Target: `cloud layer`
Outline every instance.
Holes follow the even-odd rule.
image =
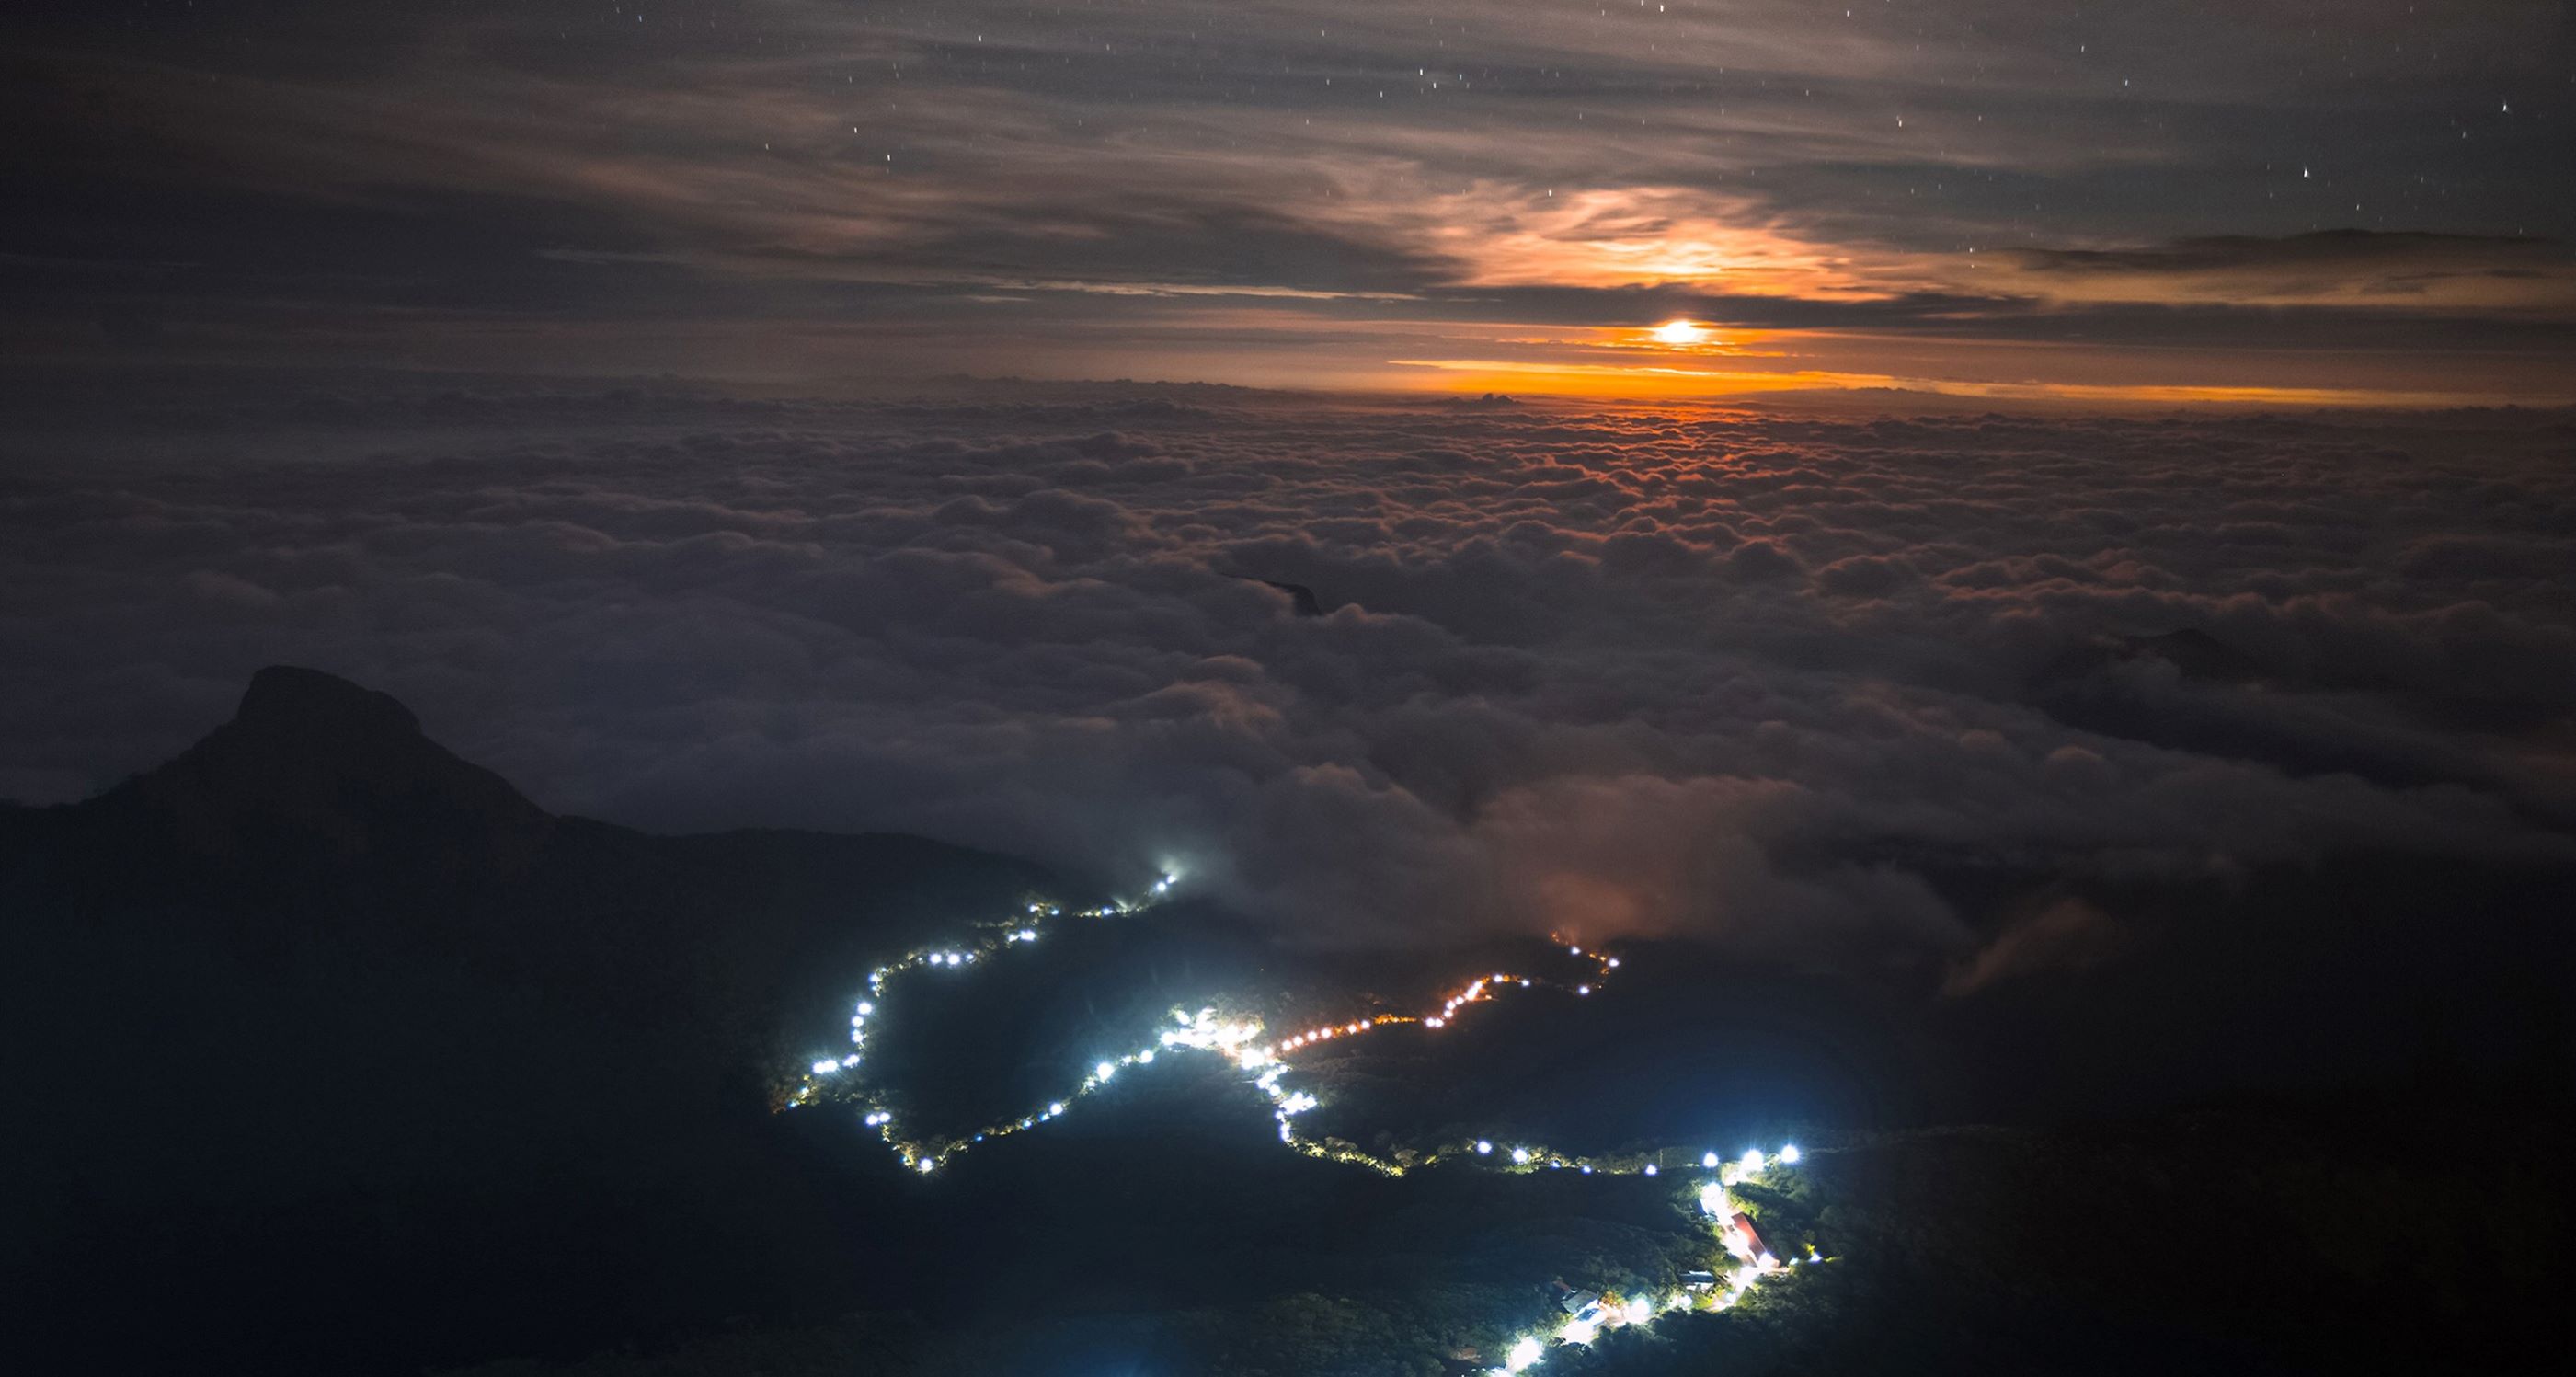
[[[2402,427],[2385,420],[1814,419],[1722,411],[1370,407],[1247,392],[1033,388],[970,405],[754,401],[652,391],[425,393],[367,385],[180,398],[191,440],[148,428],[55,433],[0,485],[0,657],[32,671],[0,679],[0,796],[71,799],[172,751],[223,717],[251,667],[277,660],[324,666],[404,697],[437,736],[555,806],[663,830],[767,825],[922,830],[1132,882],[1158,865],[1284,930],[1333,941],[1494,930],[1701,936],[1748,952],[1967,955],[1980,939],[1940,881],[1963,866],[2106,880],[2214,878],[2370,849],[2497,861],[2576,862],[2569,712],[2576,703],[2576,596],[2562,563],[2576,526],[2564,420],[2485,413]],[[1997,981],[2071,945],[2043,924],[1963,980]],[[1258,579],[1312,588],[1319,616]]]

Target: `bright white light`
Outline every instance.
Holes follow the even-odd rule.
[[[1702,1159],[1702,1168],[1713,1170],[1719,1166],[1720,1159],[1714,1151],[1705,1152]]]
[[[1656,328],[1650,332],[1653,339],[1662,344],[1677,347],[1695,344],[1707,338],[1709,331],[1686,318],[1669,322]]]
[[[1543,1355],[1543,1347],[1535,1336],[1523,1335],[1514,1342],[1505,1356],[1504,1369],[1507,1373],[1517,1374],[1538,1363]]]
[[[1625,1307],[1624,1314],[1626,1321],[1633,1324],[1646,1322],[1653,1314],[1653,1304],[1643,1296],[1628,1301]]]
[[[1597,1324],[1593,1321],[1577,1318],[1568,1320],[1560,1330],[1558,1336],[1562,1341],[1572,1344],[1589,1345],[1597,1335]]]
[[[1405,1174],[1403,1168],[1362,1151],[1309,1142],[1295,1136],[1291,1116],[1320,1107],[1315,1095],[1288,1091],[1278,1083],[1288,1071],[1287,1054],[1316,1042],[1357,1035],[1392,1023],[1417,1022],[1434,1030],[1451,1024],[1462,1005],[1494,997],[1490,985],[1506,983],[1528,988],[1540,983],[1530,977],[1497,972],[1466,985],[1438,1009],[1415,1015],[1377,1015],[1265,1042],[1265,1029],[1258,1020],[1223,1021],[1213,1009],[1173,1010],[1176,1026],[1159,1033],[1159,1045],[1212,1051],[1238,1064],[1274,1104],[1283,1142],[1309,1155],[1366,1165],[1392,1176]],[[864,1119],[910,1168],[931,1174],[956,1152],[1063,1115],[1069,1102],[1056,1100],[1042,1113],[998,1124],[935,1152],[899,1134],[890,1111],[871,1111]],[[1727,1187],[1767,1166],[1800,1161],[1800,1150],[1785,1144],[1775,1156],[1751,1150],[1737,1163],[1707,1152],[1702,1160],[1719,1178],[1698,1191],[1704,1208],[1719,1216],[1736,1207]],[[927,966],[952,968],[980,963],[991,937],[979,932],[975,949],[917,950],[868,973],[871,994],[881,995],[887,979]],[[1097,1064],[1074,1098],[1100,1088],[1126,1066],[1154,1064],[1158,1052],[1152,1046]],[[1584,1175],[1596,1174],[1596,1164],[1568,1160],[1539,1148],[1510,1147],[1515,1166],[1575,1167]],[[851,1043],[864,1047],[869,1016],[880,1012],[872,1001],[854,1001]],[[816,1077],[854,1070],[862,1063],[855,1046],[850,1055],[813,1064]],[[1527,1359],[1511,1371],[1543,1361],[1545,1332],[1514,1345]],[[1660,1301],[1647,1297],[1626,1304],[1605,1322],[1650,1315]],[[1569,952],[1592,959],[1605,971],[1621,966],[1619,958],[1569,945]],[[793,1090],[786,1104],[799,1106],[817,1099],[818,1086],[810,1082]],[[1039,936],[1035,926],[1004,931],[1000,947]],[[1587,1343],[1597,1331],[1598,1322],[1571,1326],[1570,1341]],[[1123,903],[1084,912],[1087,917],[1138,911],[1142,906]],[[1179,876],[1163,872],[1153,885],[1157,891],[1176,886]],[[1645,1161],[1632,1168],[1609,1168],[1660,1175],[1660,1164]],[[1478,1155],[1492,1155],[1496,1143],[1480,1139],[1471,1144]],[[1782,1265],[1766,1256],[1757,1265],[1763,1271]],[[1674,1303],[1686,1306],[1699,1301],[1685,1293]],[[1596,992],[1587,984],[1576,987],[1580,996]]]

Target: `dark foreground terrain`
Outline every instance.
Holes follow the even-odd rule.
[[[917,838],[767,833],[665,838],[549,813],[430,742],[394,700],[307,670],[260,674],[235,718],[177,760],[82,805],[0,813],[0,996],[6,1002],[5,1341],[16,1353],[100,1371],[720,1373],[1442,1373],[1469,1369],[1546,1312],[1550,1286],[1665,1289],[1709,1250],[1685,1181],[1434,1169],[1398,1180],[1280,1153],[1255,1099],[1189,1071],[1138,1080],[1042,1136],[970,1155],[932,1181],[909,1177],[840,1110],[771,1111],[781,1075],[835,1027],[870,961],[1034,895],[1085,902],[1080,880]],[[1943,1130],[1940,1076],[1911,1029],[1854,1013],[1760,1043],[1787,1015],[1759,1001],[1798,977],[1705,971],[1643,984],[1565,1024],[1498,1009],[1490,1030],[1432,1052],[1398,1041],[1325,1071],[1335,1103],[1431,1136],[1491,1121],[1602,1151],[1688,1132],[1801,1130],[1810,1158],[1758,1202],[1766,1230],[1818,1241],[1834,1263],[1759,1290],[1745,1307],[1550,1356],[1546,1372],[2546,1371],[2568,1358],[2571,1121],[2563,1060],[2470,1071],[2432,1046],[2376,1083],[2321,1096],[2254,1096],[2118,1117]],[[1076,1042],[1160,996],[1270,971],[1265,955],[1212,918],[1200,946],[1070,954],[1132,976],[1002,989],[1018,1038]],[[997,1041],[962,1053],[998,1085],[1046,1085],[1066,1053]],[[921,1099],[969,1117],[992,1107],[926,1073],[949,1062],[894,1046]],[[1767,1104],[1677,1126],[1664,1100]],[[1733,1080],[1693,1068],[1700,1044],[1732,1048]],[[1642,1085],[1598,1074],[1615,1051],[1650,1072]]]

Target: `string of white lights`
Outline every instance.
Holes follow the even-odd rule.
[[[869,997],[857,1001],[850,1022],[850,1052],[816,1061],[782,1101],[787,1109],[814,1103],[836,1081],[864,1108],[863,1119],[907,1168],[927,1175],[977,1145],[1040,1127],[1065,1115],[1073,1104],[1104,1089],[1123,1071],[1181,1053],[1216,1056],[1234,1065],[1269,1100],[1282,1144],[1307,1155],[1362,1166],[1393,1177],[1445,1159],[1508,1157],[1508,1171],[1573,1170],[1586,1174],[1658,1176],[1677,1152],[1669,1149],[1613,1160],[1571,1156],[1528,1142],[1499,1147],[1491,1138],[1447,1142],[1407,1163],[1298,1133],[1296,1120],[1322,1103],[1316,1095],[1288,1084],[1297,1053],[1400,1024],[1436,1031],[1452,1026],[1462,1011],[1510,988],[1570,988],[1559,982],[1499,971],[1478,977],[1445,998],[1436,1011],[1415,1015],[1382,1014],[1318,1026],[1266,1042],[1260,1019],[1224,1014],[1214,1007],[1172,1011],[1174,1025],[1137,1050],[1099,1061],[1076,1087],[1025,1114],[944,1140],[910,1139],[899,1130],[893,1109],[850,1074],[862,1068],[870,1024],[893,983],[912,972],[961,968],[1039,940],[1045,928],[1064,916],[1060,906],[1032,902],[1023,916],[979,927],[961,944],[912,951],[869,972]],[[1724,1310],[1736,1304],[1757,1280],[1827,1258],[1813,1252],[1783,1264],[1761,1245],[1731,1187],[1802,1159],[1801,1149],[1790,1144],[1769,1155],[1754,1149],[1730,1160],[1711,1150],[1700,1152],[1696,1166],[1713,1175],[1698,1187],[1697,1198],[1721,1244],[1740,1262],[1701,1295],[1685,1288],[1657,1298],[1633,1297],[1612,1308],[1585,1306],[1547,1337],[1532,1333],[1516,1336],[1496,1374],[1519,1374],[1545,1361],[1548,1337],[1561,1344],[1589,1344],[1605,1328],[1648,1324],[1662,1314],[1689,1309]],[[1570,944],[1567,954],[1593,962],[1600,974],[1570,987],[1576,997],[1592,996],[1622,964],[1619,958]],[[1076,917],[1101,918],[1140,911],[1170,894],[1179,877],[1160,876],[1146,901],[1115,903],[1079,912]]]

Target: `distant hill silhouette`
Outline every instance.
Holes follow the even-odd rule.
[[[2282,677],[2248,655],[2202,629],[2188,627],[2153,635],[2100,638],[2068,648],[2041,670],[2042,681],[2072,680],[2120,663],[2154,658],[2170,664],[2186,680],[2242,685]]]
[[[396,699],[315,670],[277,666],[256,673],[234,717],[175,759],[80,805],[0,814],[8,880],[103,923],[162,923],[193,913],[248,949],[273,953],[301,936],[424,944],[497,979],[522,982],[600,1014],[661,1030],[685,1026],[738,1067],[774,1062],[798,1036],[833,1032],[862,954],[969,914],[997,914],[1057,882],[1029,863],[909,836],[757,831],[666,838],[542,810],[494,773],[459,758],[422,734],[416,718]]]
[[[823,1224],[799,1218],[796,1160],[782,1160],[767,1108],[773,1077],[844,1041],[848,1002],[870,960],[963,917],[994,915],[1057,882],[1029,863],[908,836],[755,831],[671,838],[544,811],[497,776],[432,742],[397,700],[316,670],[274,666],[255,675],[234,717],[177,758],[81,804],[0,808],[0,1016],[13,1118],[0,1190],[0,1285],[110,1367],[188,1366],[206,1352],[297,1353],[315,1371],[619,1341],[864,1289]],[[143,1296],[160,1319],[128,1332],[115,1322]]]
[[[1324,616],[1326,611],[1314,590],[1307,585],[1246,575],[1236,575],[1241,579],[1262,584],[1290,596],[1293,615],[1303,618]]]

